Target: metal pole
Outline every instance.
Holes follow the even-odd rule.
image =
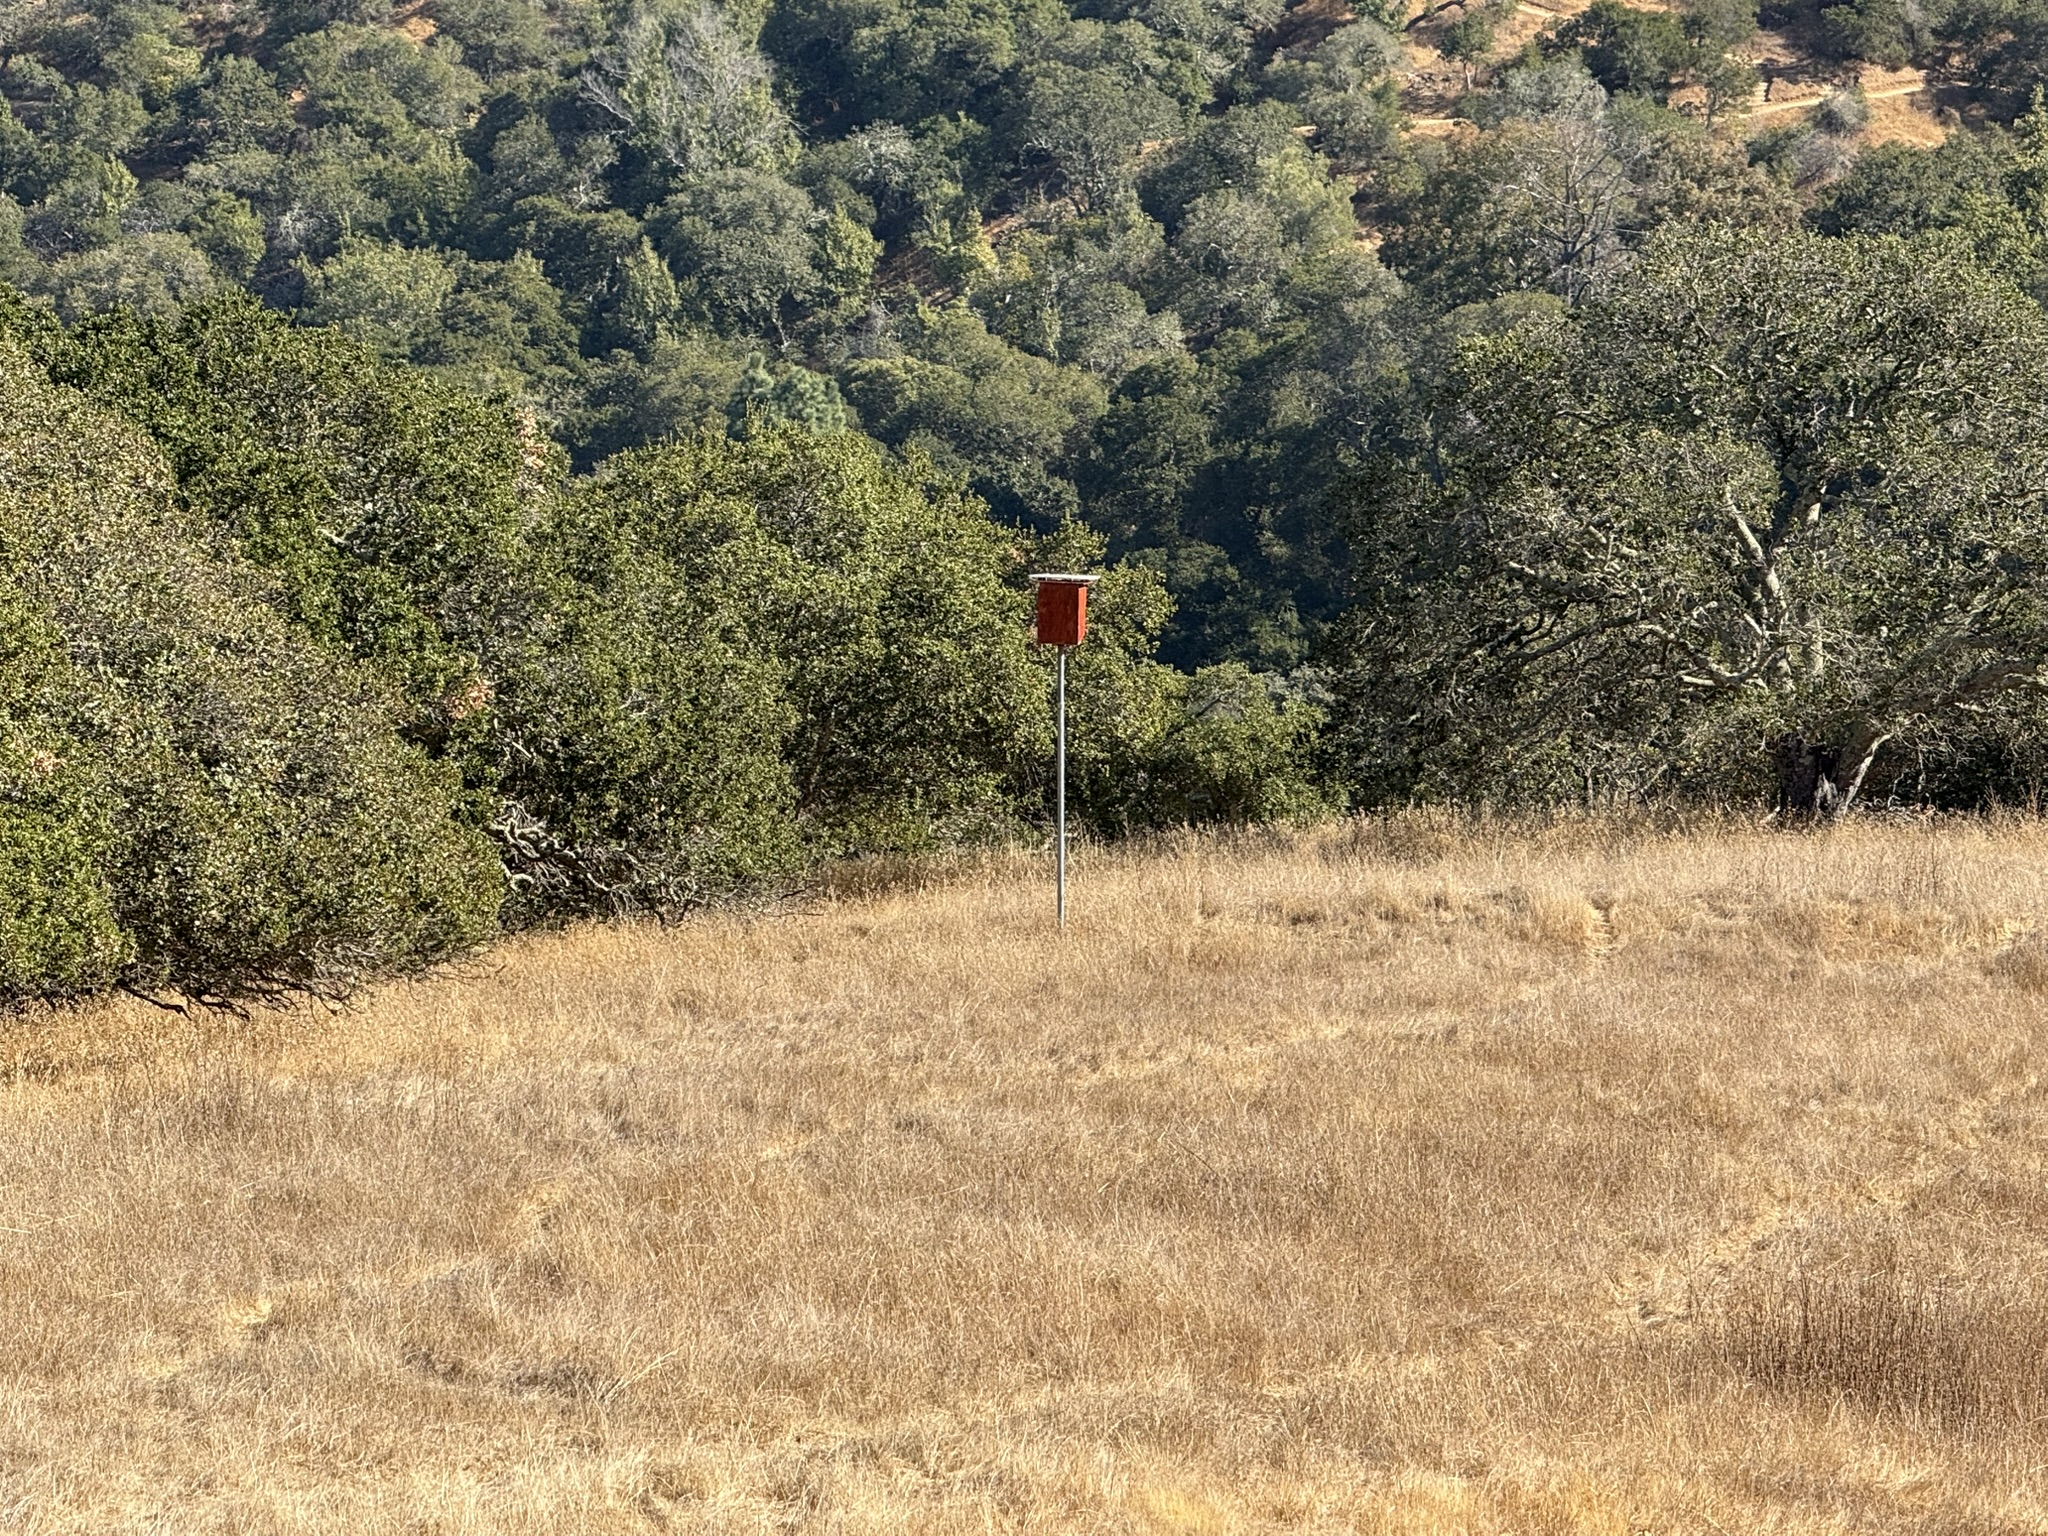
[[[1057,927],[1064,929],[1065,912],[1067,840],[1066,825],[1066,724],[1067,647],[1062,646],[1057,649],[1057,758],[1056,781],[1056,889]]]

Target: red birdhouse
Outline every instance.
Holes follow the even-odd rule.
[[[1041,644],[1065,647],[1080,644],[1086,635],[1087,588],[1099,578],[1091,575],[1043,573],[1031,577],[1036,584],[1036,641]]]

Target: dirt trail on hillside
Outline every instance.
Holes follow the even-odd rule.
[[[1931,138],[1937,143],[1943,132],[1932,116],[1909,107],[1904,114],[1888,113],[1874,119],[1861,135],[1867,142],[1874,143],[1903,138],[1918,142]],[[1779,100],[1754,100],[1740,115],[1752,119],[1811,109],[1821,104],[1828,95],[1826,91]],[[1931,96],[1933,88],[1920,76],[1906,82],[1865,91],[1865,100],[1872,103],[1888,101],[1908,102],[1913,97]],[[1415,115],[1408,118],[1409,131],[1427,136],[1443,136],[1470,120],[1450,115]],[[1520,9],[1531,13],[1538,8],[1524,4]],[[1924,124],[1912,121],[1917,118],[1926,118]]]
[[[1409,131],[1427,138],[1453,133],[1464,119],[1452,115],[1453,107],[1469,88],[1465,67],[1446,59],[1435,46],[1440,28],[1464,13],[1456,4],[1413,18],[1402,35],[1406,60],[1399,76]],[[1785,33],[1764,29],[1743,51],[1764,78],[1751,102],[1731,115],[1736,121],[1754,121],[1814,108],[1839,84],[1834,69],[1807,53]],[[1864,146],[1897,141],[1929,146],[1943,141],[1948,127],[1934,114],[1932,88],[1921,71],[1866,68],[1859,72],[1866,99],[1877,107],[1857,137]],[[1493,58],[1496,69],[1549,28],[1583,11],[1583,0],[1517,0],[1513,14],[1500,28]],[[1342,0],[1305,0],[1287,13],[1294,25],[1282,28],[1294,43],[1317,41],[1354,14]],[[1672,105],[1695,112],[1705,104],[1698,87],[1677,91]]]
[[[1781,101],[1761,101],[1747,109],[1752,117],[1814,107],[1827,98],[1824,94]],[[1917,95],[1930,90],[1923,77],[1915,82],[1878,90],[1866,91],[1865,100],[1873,101]]]

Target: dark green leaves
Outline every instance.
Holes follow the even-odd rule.
[[[1686,785],[1740,794],[1770,783],[1771,741],[1822,743],[1833,762],[1820,797],[1853,800],[1883,750],[2041,681],[2048,644],[2048,419],[2048,331],[2030,302],[1936,247],[1711,233],[1656,240],[1626,281],[1579,313],[1471,344],[1435,406],[1427,449],[1407,466],[1386,459],[1360,487],[1356,511],[1362,603],[1348,623],[1351,689],[1347,717],[1360,773],[1390,791],[1429,789],[1509,798]]]

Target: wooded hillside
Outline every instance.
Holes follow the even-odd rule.
[[[1046,530],[1077,514],[1160,573],[1179,605],[1164,638],[1170,660],[1298,668],[1344,601],[1346,556],[1320,505],[1351,457],[1370,451],[1429,355],[1441,310],[1525,291],[1575,295],[1616,254],[1671,218],[1770,225],[1844,217],[1828,189],[1872,138],[1871,103],[1848,87],[1809,115],[1790,106],[1872,70],[1883,137],[1940,138],[1937,110],[1991,124],[2023,111],[2038,68],[2024,5],[1776,7],[1759,19],[1745,0],[1641,11],[1605,0],[1574,16],[1492,1],[1401,9],[1253,0],[1056,4],[519,0],[240,0],[187,10],[135,0],[9,1],[0,14],[0,274],[72,320],[122,304],[161,317],[233,286],[481,395],[524,404],[582,468],[620,450],[762,414],[923,450],[1010,521]],[[1998,176],[2000,141],[1969,136],[1966,167],[1881,164],[1925,201]],[[1945,95],[1891,100],[1918,65]]]
[[[1096,636],[1076,663],[1076,807],[1100,833],[1430,798],[1532,802],[1685,797],[1835,815],[1872,800],[1966,807],[2039,795],[2048,646],[2047,392],[2048,30],[2020,0],[1831,7],[1434,5],[1420,12],[1330,4],[618,0],[60,5],[0,4],[0,583],[9,623],[0,719],[0,997],[59,997],[119,984],[221,997],[351,982],[431,962],[500,929],[580,913],[673,910],[786,880],[821,859],[1012,836],[1045,811],[1046,674],[1025,629],[1028,570],[1102,563]]]

